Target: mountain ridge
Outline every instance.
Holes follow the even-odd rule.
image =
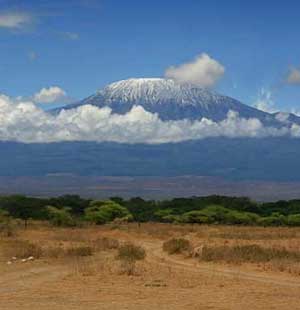
[[[101,108],[106,107],[110,107],[113,113],[124,114],[130,111],[134,105],[141,105],[147,111],[153,113],[157,113],[162,121],[186,119],[195,120],[205,118],[215,121],[220,121],[226,119],[229,111],[236,111],[241,117],[248,118],[257,118],[266,125],[281,127],[281,122],[273,115],[244,104],[233,98],[218,94],[210,90],[198,87],[191,84],[180,84],[170,79],[150,78],[133,78],[125,80],[118,81],[108,85],[94,94],[80,101],[51,111],[58,114],[61,110],[67,110],[90,104]]]

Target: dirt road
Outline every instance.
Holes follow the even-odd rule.
[[[270,284],[276,286],[300,288],[300,279],[293,279],[284,275],[277,274],[272,276],[267,274],[262,274],[262,272],[242,271],[241,268],[229,268],[217,266],[214,264],[206,264],[202,262],[201,263],[194,259],[185,260],[181,257],[177,255],[169,255],[165,254],[162,250],[162,244],[158,244],[149,242],[144,242],[143,246],[147,249],[148,257],[151,261],[154,261],[158,264],[166,266],[171,266],[174,268],[180,268],[188,272],[200,274],[212,275],[216,276],[232,278],[238,278],[241,280],[246,280],[263,283]]]

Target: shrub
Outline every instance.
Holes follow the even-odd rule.
[[[70,227],[75,226],[75,222],[73,218],[70,213],[70,208],[65,207],[61,208],[59,208],[51,206],[47,206],[48,216],[50,221],[54,226],[65,227]]]
[[[70,256],[75,257],[79,257],[92,256],[93,254],[93,248],[89,246],[80,246],[78,247],[74,247],[67,249],[67,255]]]
[[[300,226],[300,214],[295,214],[293,215],[289,215],[287,218],[287,224],[290,226]]]
[[[135,272],[136,262],[145,258],[146,254],[145,249],[140,246],[135,245],[131,243],[127,243],[119,247],[118,252],[117,259],[121,260],[121,262],[122,272],[127,274],[128,275],[133,275]]]
[[[228,224],[248,225],[252,225],[257,223],[258,222],[260,218],[257,214],[246,212],[242,212],[231,210],[227,213],[225,217],[225,223]]]
[[[263,226],[281,226],[286,225],[288,220],[287,217],[278,213],[272,213],[272,215],[267,217],[261,217],[258,223]]]
[[[131,243],[127,243],[119,247],[118,254],[118,259],[123,260],[133,261],[142,260],[145,258],[146,254],[145,249],[140,246],[135,245]]]
[[[96,250],[108,250],[115,249],[119,248],[119,242],[117,239],[106,237],[101,237],[103,238],[99,238],[94,241],[93,240],[93,245]]]
[[[177,254],[187,252],[189,252],[191,249],[192,248],[190,243],[188,240],[181,238],[178,239],[174,238],[164,242],[163,246],[163,250],[167,252],[169,254]]]

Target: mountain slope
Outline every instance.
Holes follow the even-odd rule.
[[[220,176],[226,179],[245,180],[299,181],[300,177],[299,170],[300,139],[277,138],[253,139],[240,138],[240,139],[211,138],[204,140],[156,145],[107,143],[78,142],[39,144],[25,144],[9,142],[0,142],[0,176],[34,176],[70,174],[92,176],[180,176],[184,175],[213,176]]]
[[[204,117],[216,121],[224,120],[227,116],[227,113],[231,110],[238,112],[241,117],[248,118],[257,118],[267,125],[280,125],[275,116],[246,105],[232,98],[214,93],[214,92],[188,84],[182,85],[177,83],[172,80],[162,79],[129,79],[113,83],[107,86],[93,95],[77,103],[65,107],[62,109],[70,109],[89,104],[100,107],[109,106],[114,113],[123,114],[129,111],[135,105],[140,105],[146,110],[153,113],[158,113],[161,120],[177,120],[186,118],[191,120],[200,119]],[[54,111],[59,112],[61,108]]]

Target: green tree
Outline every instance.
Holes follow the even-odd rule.
[[[63,207],[59,208],[51,206],[47,206],[48,216],[51,223],[56,226],[63,226],[70,227],[75,225],[75,222],[73,218],[70,213],[70,211],[71,209],[67,207]]]
[[[112,221],[116,219],[132,220],[132,216],[128,210],[117,203],[113,201],[109,200],[107,201],[93,201],[91,202],[89,207],[85,210],[85,219],[96,224],[104,224]]]
[[[2,197],[0,202],[2,206],[2,208],[8,211],[11,216],[24,220],[25,229],[27,226],[28,220],[31,218],[40,218],[44,216],[45,218],[45,209],[44,209],[42,204],[42,200],[37,199],[33,198],[29,198],[25,196],[19,195],[12,195],[14,196]]]

